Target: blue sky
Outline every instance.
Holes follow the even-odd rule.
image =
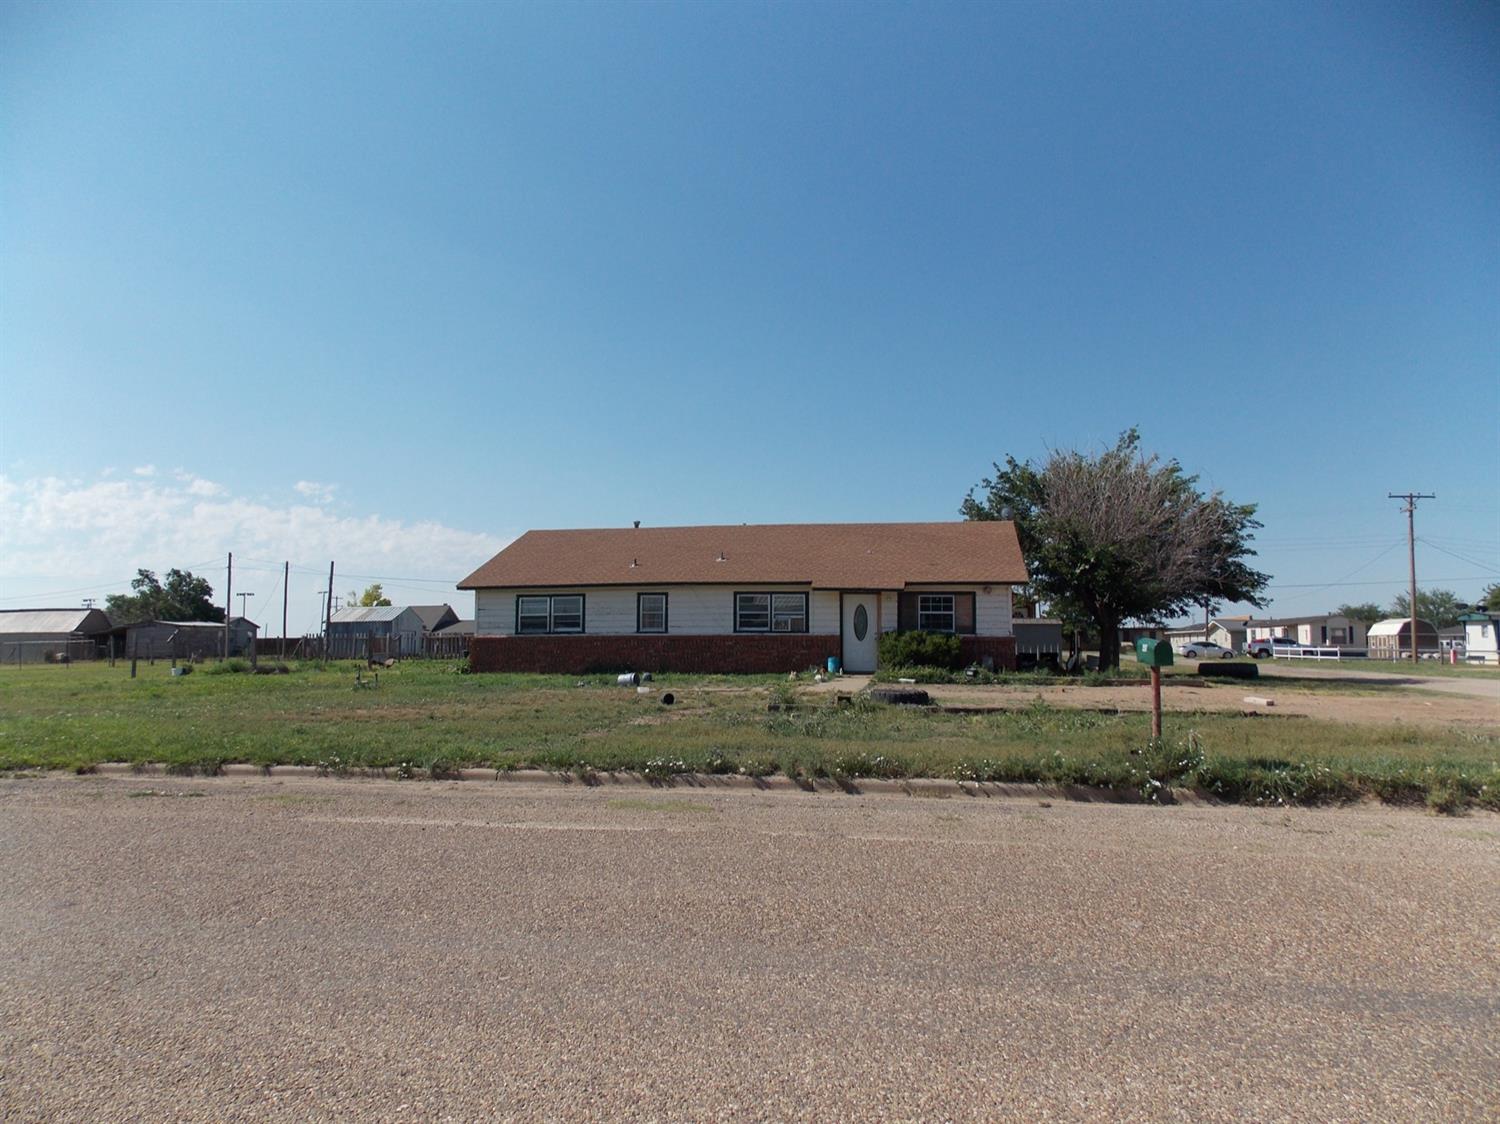
[[[1405,580],[1404,521],[1388,490],[1437,492],[1419,511],[1419,573],[1468,597],[1500,574],[1500,13],[1484,4],[197,5],[10,3],[0,19],[0,606],[66,603],[120,589],[137,566],[197,565],[219,584],[224,550],[238,551],[263,618],[282,558],[295,562],[293,628],[311,626],[329,556],[348,574],[386,577],[400,600],[446,599],[453,580],[526,527],[948,518],[996,459],[1107,444],[1126,426],[1236,500],[1261,505],[1261,565],[1275,575],[1273,612],[1318,612],[1346,600],[1388,601]]]

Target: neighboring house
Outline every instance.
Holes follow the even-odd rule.
[[[1356,619],[1334,614],[1330,615],[1269,619],[1247,618],[1244,622],[1244,642],[1284,637],[1302,646],[1311,647],[1366,648],[1367,644],[1366,623]]]
[[[437,633],[450,626],[459,622],[459,617],[449,604],[419,605],[409,607],[421,618],[423,633]]]
[[[100,654],[100,647],[110,631],[111,625],[107,615],[99,609],[0,609],[0,663],[55,662],[65,659],[91,659]]]
[[[1010,522],[758,525],[529,531],[461,582],[458,588],[475,591],[477,620],[469,657],[474,670],[582,673],[597,670],[672,670],[706,672],[781,672],[804,669],[835,657],[852,673],[876,669],[878,636],[888,631],[919,629],[957,634],[965,659],[1010,669],[1016,664],[1010,587],[1028,580],[1016,533]]]
[[[1370,626],[1368,634],[1368,653],[1370,658],[1396,659],[1412,657],[1411,618],[1393,618],[1380,621]],[[1417,623],[1418,639],[1418,654],[1429,652],[1436,653],[1439,649],[1439,632],[1431,622],[1419,619]]]
[[[225,624],[221,622],[151,620],[125,626],[124,653],[127,657],[194,659],[220,658],[224,655]],[[246,617],[238,616],[231,619],[229,626],[229,657],[249,656],[253,650],[259,626]]]
[[[1236,652],[1242,651],[1246,642],[1245,617],[1211,618],[1206,625],[1200,624],[1167,629],[1163,633],[1177,651],[1189,645],[1206,641]]]
[[[1497,637],[1500,633],[1500,612],[1473,611],[1465,614],[1459,618],[1464,630],[1465,657],[1466,661],[1490,664],[1500,663],[1500,651],[1497,647]]]

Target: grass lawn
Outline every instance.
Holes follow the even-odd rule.
[[[920,776],[1094,784],[1157,793],[1165,786],[1195,787],[1238,802],[1314,802],[1373,794],[1389,800],[1426,800],[1440,807],[1500,806],[1500,739],[1494,733],[1391,726],[1357,726],[1298,718],[1202,714],[1176,715],[1168,744],[1151,747],[1146,714],[1105,714],[1040,705],[1002,714],[958,715],[880,706],[863,701],[840,707],[831,696],[800,691],[778,677],[659,677],[649,694],[615,686],[612,677],[462,675],[453,664],[412,662],[380,674],[377,688],[356,688],[353,664],[297,666],[290,675],[219,674],[213,664],[173,679],[166,664],[143,665],[133,681],[125,664],[0,668],[0,769],[87,767],[105,761],[157,762],[186,771],[214,772],[226,763],[305,764],[329,769],[395,768],[403,775],[441,776],[461,767],[629,770],[663,778],[682,772],[849,776]],[[658,700],[670,689],[679,701],[669,708]]]

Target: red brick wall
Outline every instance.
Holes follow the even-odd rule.
[[[517,672],[574,674],[633,671],[671,671],[713,673],[779,673],[825,666],[828,656],[839,656],[841,648],[839,636],[799,635],[739,635],[705,636],[650,636],[622,635],[566,636],[475,636],[470,645],[470,665],[475,672]]]
[[[984,657],[991,657],[996,670],[1016,670],[1016,646],[1014,637],[996,637],[967,635],[960,637],[960,648],[962,657],[966,664],[983,663]]]

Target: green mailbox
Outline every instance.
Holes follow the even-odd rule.
[[[1174,665],[1174,658],[1172,647],[1167,640],[1142,637],[1135,640],[1135,652],[1139,663],[1149,667],[1157,668]]]

